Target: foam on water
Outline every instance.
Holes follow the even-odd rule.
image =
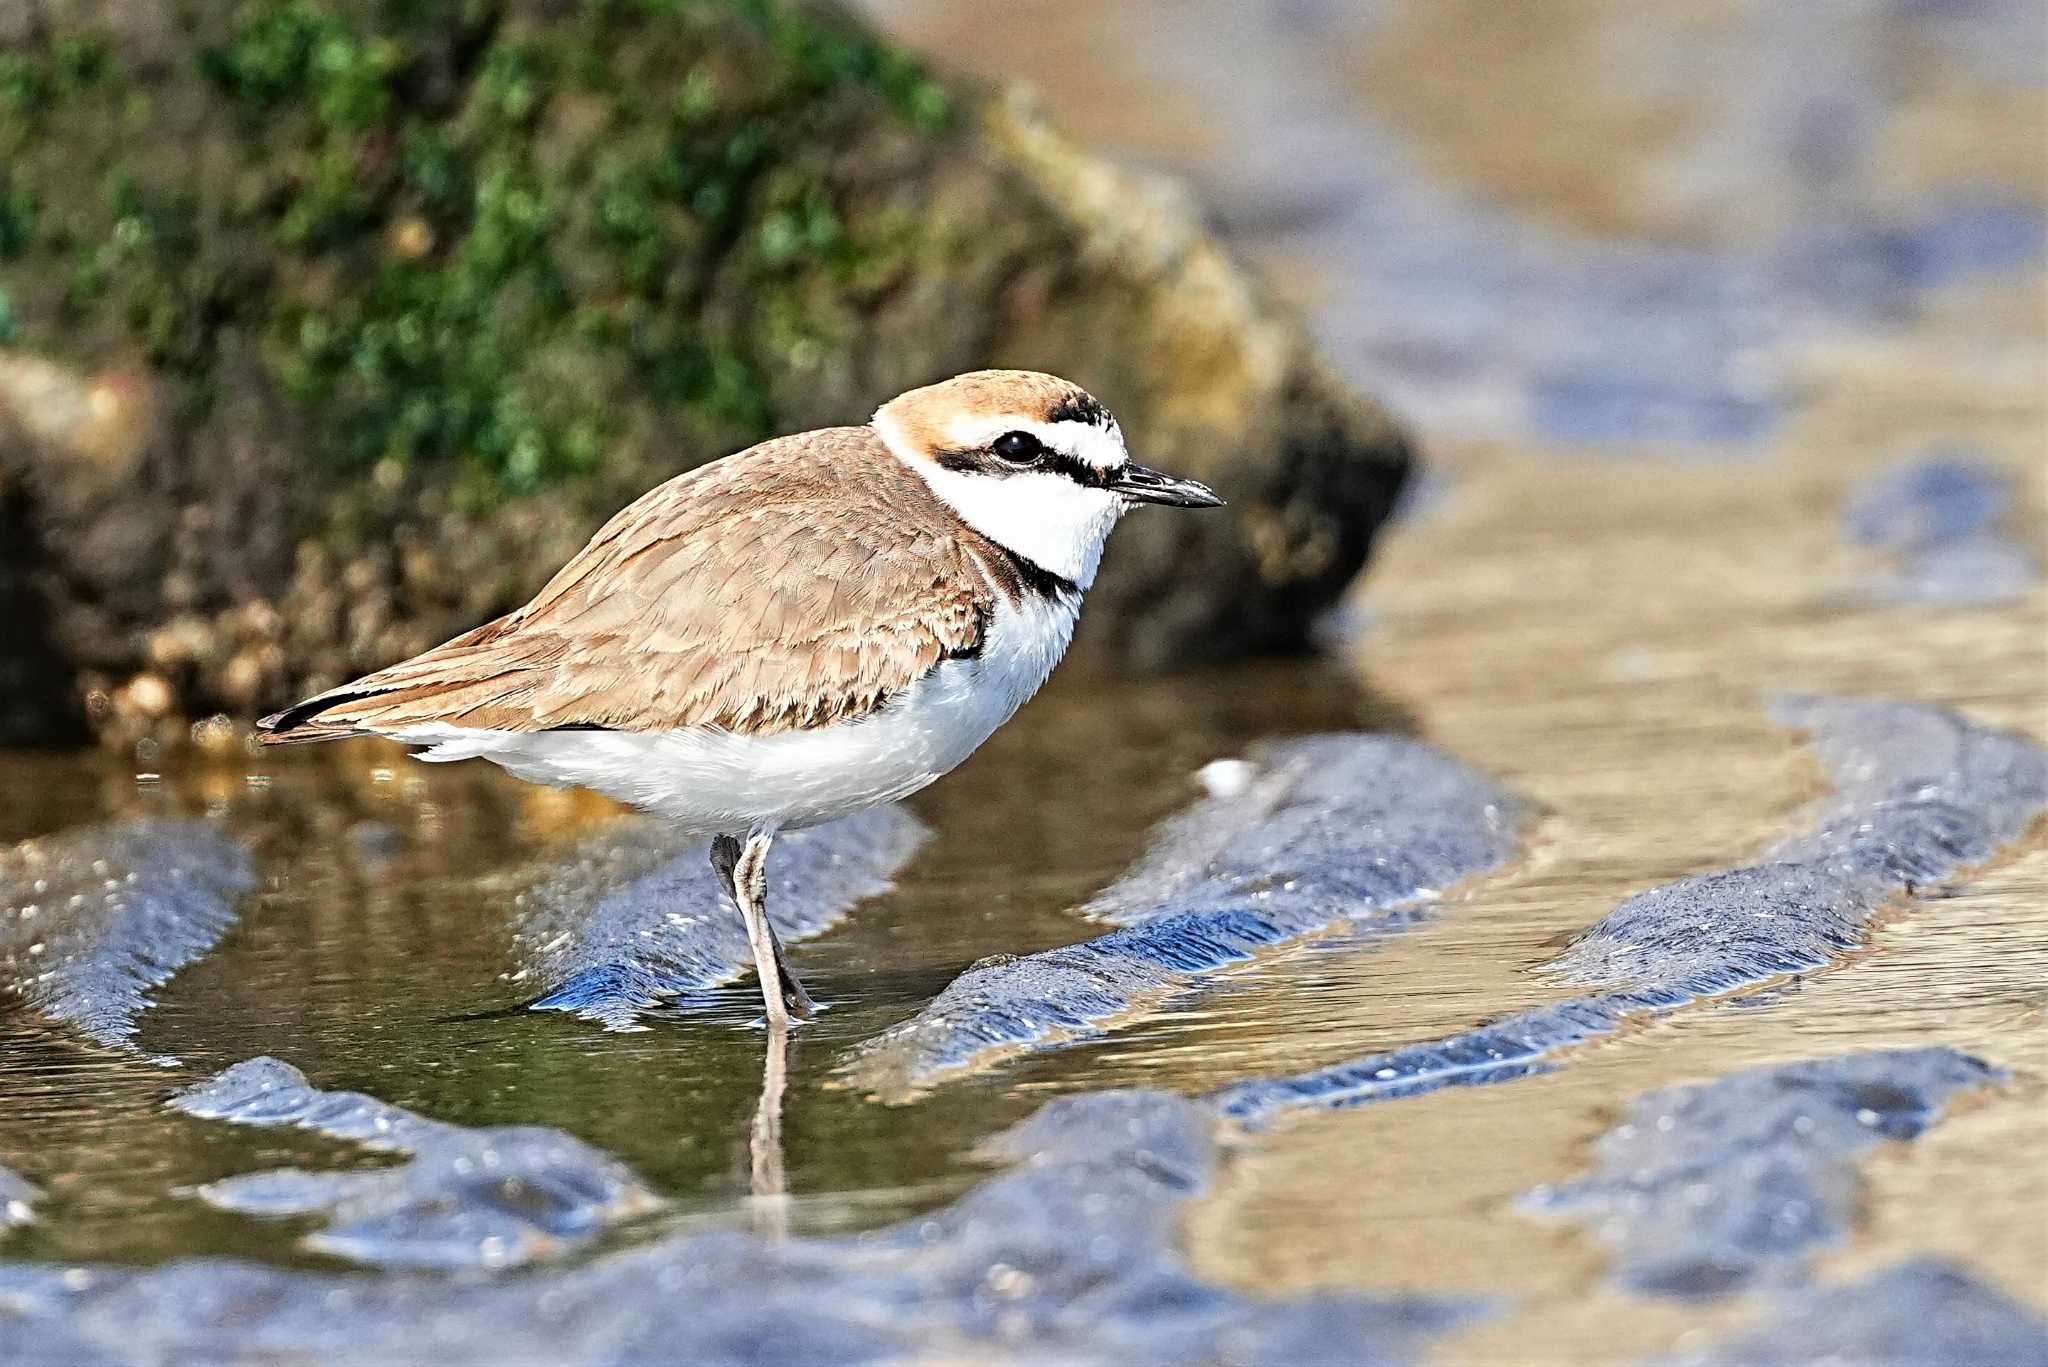
[[[1421,916],[1443,890],[1512,859],[1529,808],[1494,780],[1425,743],[1388,736],[1332,734],[1260,747],[1247,760],[1207,770],[1212,794],[1159,826],[1143,858],[1080,910],[1123,927],[1097,939],[1031,955],[984,959],[951,984],[918,1015],[863,1044],[848,1066],[855,1085],[897,1099],[1003,1054],[1094,1036],[1266,948],[1344,924],[1385,927]]]
[[[634,1029],[641,1016],[687,994],[734,980],[753,965],[743,923],[710,868],[704,843],[681,842],[656,822],[638,821],[607,829],[518,898],[517,937],[522,947],[521,980],[530,977],[547,988],[533,1009],[571,1012],[615,1030]],[[920,845],[927,831],[906,810],[892,805],[777,839],[769,863],[769,916],[786,945],[818,935],[836,923],[858,901],[890,890],[893,877]]]
[[[1585,1224],[1615,1254],[1611,1272],[1630,1292],[1685,1298],[1712,1297],[1757,1282],[1796,1278],[1822,1248],[1841,1242],[1853,1225],[1866,1193],[1854,1163],[1881,1142],[1914,1139],[1933,1123],[1952,1096],[1994,1083],[2002,1074],[1977,1059],[1940,1047],[1852,1054],[1739,1072],[1713,1082],[1654,1091],[1632,1103],[1623,1122],[1599,1141],[1593,1171],[1578,1180],[1530,1193],[1526,1206]]]
[[[1628,898],[1542,970],[1595,991],[1453,1035],[1293,1076],[1254,1079],[1223,1089],[1214,1098],[1227,1114],[1249,1123],[1301,1106],[1342,1106],[1525,1076],[1572,1046],[1612,1033],[1630,1015],[1669,1010],[1704,997],[1756,987],[1782,975],[1822,968],[1862,942],[1872,918],[1899,896],[1934,885],[1997,853],[2048,810],[2048,752],[2028,738],[1975,725],[1944,709],[1920,704],[1836,698],[1784,697],[1771,704],[1775,719],[1802,732],[1835,783],[1836,795],[1810,815],[1811,828],[1750,865],[1686,878]]]
[[[1170,1094],[1124,1090],[1057,1101],[987,1146],[988,1157],[1012,1166],[940,1211],[868,1235],[772,1240],[737,1232],[681,1233],[571,1269],[514,1271],[493,1278],[452,1280],[401,1273],[372,1278],[289,1271],[239,1261],[185,1260],[151,1270],[0,1265],[0,1308],[11,1313],[0,1362],[289,1358],[309,1364],[431,1359],[444,1363],[498,1363],[512,1342],[524,1358],[571,1364],[629,1361],[865,1363],[934,1357],[997,1363],[1159,1364],[1242,1361],[1339,1364],[1412,1361],[1424,1343],[1488,1309],[1471,1298],[1323,1293],[1279,1301],[1248,1297],[1193,1275],[1171,1249],[1181,1207],[1208,1187],[1217,1161],[1209,1113]]]
[[[74,1027],[103,1045],[132,1048],[140,1014],[154,1004],[149,992],[213,947],[235,920],[237,903],[255,884],[251,861],[240,844],[203,822],[142,818],[117,824],[81,828],[21,843],[0,854],[0,982],[39,1015]]]
[[[411,1155],[407,1164],[364,1170],[283,1169],[231,1177],[196,1188],[193,1194],[219,1208],[264,1217],[322,1216],[323,1226],[304,1240],[309,1248],[377,1266],[450,1269],[506,1266],[554,1254],[587,1241],[622,1220],[653,1210],[660,1202],[622,1163],[559,1131],[536,1127],[465,1128],[435,1121],[360,1093],[319,1091],[297,1070],[273,1058],[261,1057],[245,1061],[171,1099],[172,1107],[192,1116],[248,1125],[305,1129],[381,1151]]]

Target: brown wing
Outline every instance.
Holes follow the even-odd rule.
[[[425,653],[308,700],[258,723],[266,743],[290,743],[437,723],[524,732],[584,726],[650,732],[707,726],[763,735],[862,717],[946,659],[976,653],[992,608],[992,571],[934,497],[864,428],[844,428],[780,439],[687,473],[651,491],[614,517],[525,607]]]

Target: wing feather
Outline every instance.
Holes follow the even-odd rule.
[[[948,658],[977,654],[993,608],[994,585],[960,524],[865,428],[843,428],[778,439],[680,476],[621,510],[526,606],[424,653],[300,703],[258,723],[266,743],[288,743],[441,724],[524,732],[579,726],[653,732],[708,727],[759,733],[804,729],[865,716]]]

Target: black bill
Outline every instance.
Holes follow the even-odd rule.
[[[1180,507],[1215,507],[1224,505],[1224,500],[1203,484],[1192,480],[1176,478],[1152,469],[1131,463],[1109,472],[1106,482],[1108,488],[1132,501]]]

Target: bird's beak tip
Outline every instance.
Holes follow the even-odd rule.
[[[1150,503],[1175,507],[1200,508],[1225,506],[1225,500],[1199,481],[1175,477],[1143,466],[1132,464],[1124,467],[1113,475],[1110,486],[1132,503]]]

